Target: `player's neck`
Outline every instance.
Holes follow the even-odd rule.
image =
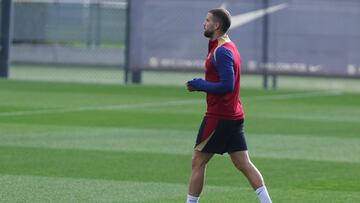
[[[227,34],[225,33],[219,32],[215,32],[214,34],[210,39],[210,41],[212,41],[216,40],[221,37]]]

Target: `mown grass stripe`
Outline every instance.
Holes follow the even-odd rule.
[[[74,178],[62,178],[52,177],[30,176],[0,175],[0,186],[2,189],[0,194],[1,202],[35,202],[39,203],[46,202],[94,202],[133,203],[184,203],[187,192],[187,184],[174,184],[159,182],[114,181],[108,180],[101,180]],[[308,202],[320,202],[315,199],[321,198],[322,202],[331,202],[335,203],[352,202],[356,202],[360,201],[360,196],[359,192],[314,191],[298,189],[284,189],[268,188],[274,202],[286,203],[289,202],[299,203]],[[207,185],[205,188],[201,198],[203,202],[212,203],[224,202],[229,203],[236,202],[257,203],[258,201],[253,190],[248,187],[244,187],[239,184],[239,186],[217,186]]]
[[[94,128],[90,129],[86,128],[64,128],[57,131],[54,129],[51,133],[35,131],[34,133],[23,134],[22,132],[5,135],[0,135],[1,142],[0,146],[40,147],[43,148],[96,150],[111,151],[146,152],[153,153],[178,154],[191,154],[193,149],[194,141],[196,132],[190,131],[177,131],[165,130],[143,129],[126,129],[116,128],[112,129]],[[320,136],[301,135],[297,136],[274,134],[254,134],[250,133],[246,135],[249,145],[251,154],[256,157],[273,158],[279,158],[332,161],[343,162],[355,162],[360,163],[360,147],[360,138],[353,138],[331,137],[325,139]]]
[[[306,116],[307,115],[294,115],[288,114],[284,115],[276,114],[263,114],[261,115],[252,115],[251,117],[256,118],[254,117],[261,118],[280,119],[302,120],[309,121],[314,121],[337,122],[357,123],[360,124],[360,117],[358,116],[353,116],[355,117],[340,115],[335,117],[331,117],[326,115],[316,115],[310,114]]]
[[[167,101],[146,103],[124,104],[113,105],[97,106],[86,106],[73,108],[69,108],[53,109],[55,108],[37,110],[25,111],[4,112],[0,112],[0,117],[9,116],[39,115],[56,113],[79,112],[86,111],[109,110],[121,110],[128,109],[145,108],[160,107],[179,106],[197,104],[205,103],[201,100],[183,100],[181,101]],[[270,95],[252,96],[244,97],[246,101],[246,99],[254,100],[259,101],[282,100],[293,99],[301,97],[301,98],[308,97],[336,96],[342,94],[337,91],[323,91],[321,92],[312,92],[298,93],[284,94]]]
[[[93,106],[72,108],[54,109],[36,110],[26,111],[22,111],[8,112],[0,113],[0,116],[14,116],[35,115],[39,115],[57,113],[79,112],[87,111],[108,110],[114,110],[133,109],[146,108],[170,106],[178,106],[201,103],[200,102],[202,101],[196,100],[185,100],[181,101],[174,101],[158,102],[146,103],[124,104],[115,105],[101,106]]]
[[[339,96],[343,94],[341,91],[329,90],[331,91],[315,91],[301,92],[291,93],[287,93],[268,95],[248,96],[243,97],[245,100],[250,99],[248,100],[265,101],[286,100],[288,100],[302,98],[320,97]]]
[[[91,150],[68,150],[35,148],[15,147],[0,147],[0,162],[5,164],[0,164],[0,174],[62,177],[126,181],[157,182],[187,184],[191,166],[191,156],[187,155],[178,155],[147,153],[121,152],[110,152]],[[279,188],[293,188],[317,190],[352,191],[359,191],[360,187],[358,181],[355,177],[359,177],[360,163],[344,163],[320,161],[293,160],[285,159],[253,158],[254,163],[262,170],[269,186]],[[209,163],[207,181],[210,185],[223,186],[237,186],[240,184],[248,184],[240,172],[236,171],[227,156],[217,156]]]

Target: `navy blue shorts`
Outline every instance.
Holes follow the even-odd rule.
[[[247,150],[247,146],[244,134],[243,126],[244,120],[226,120],[214,118],[204,117],[197,136],[196,143],[194,149],[198,151],[209,153],[223,154],[227,152],[229,153],[239,151],[243,151]]]

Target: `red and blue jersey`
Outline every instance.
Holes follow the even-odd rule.
[[[240,81],[241,59],[240,55],[235,44],[231,41],[227,35],[225,35],[213,41],[209,41],[208,54],[205,65],[205,80],[199,79],[195,79],[188,82],[190,86],[199,91],[203,91],[207,93],[207,109],[206,116],[216,118],[230,120],[244,119],[244,113],[240,97]]]

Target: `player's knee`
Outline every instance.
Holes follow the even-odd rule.
[[[238,170],[243,171],[245,170],[251,166],[251,164],[250,160],[246,159],[232,159],[232,161],[235,166]]]
[[[201,169],[205,167],[207,163],[206,161],[197,157],[193,157],[192,162],[192,170],[194,170]]]

